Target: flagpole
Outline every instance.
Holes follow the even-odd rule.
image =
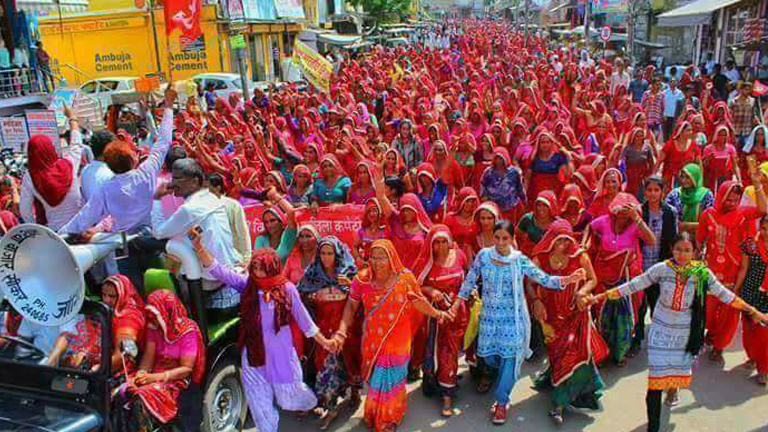
[[[148,4],[149,8],[150,16],[150,20],[153,34],[154,48],[156,57],[156,61],[158,77],[162,74],[162,66],[161,62],[158,42],[158,38],[156,28],[154,5],[154,0],[149,0]]]

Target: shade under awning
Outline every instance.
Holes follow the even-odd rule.
[[[670,27],[691,26],[705,24],[710,22],[712,12],[740,2],[741,0],[698,0],[683,6],[672,10],[659,15],[657,25],[663,27]]]
[[[321,33],[316,36],[318,41],[326,44],[342,46],[351,45],[358,42],[362,40],[362,37],[358,35],[345,35],[335,34]]]
[[[655,43],[639,39],[635,39],[634,42],[636,44],[644,47],[650,49],[663,49],[667,47],[663,44]]]

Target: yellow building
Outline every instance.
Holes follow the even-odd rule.
[[[61,73],[70,84],[78,84],[94,78],[113,76],[128,76],[139,77],[150,73],[163,72],[167,80],[181,80],[203,72],[218,72],[230,70],[228,39],[226,35],[226,24],[217,21],[215,6],[204,6],[201,22],[203,35],[192,43],[182,43],[179,31],[166,36],[162,9],[154,10],[155,32],[152,27],[152,18],[149,11],[134,7],[88,12],[56,18],[41,19],[39,23],[41,38],[47,51],[58,64]]]

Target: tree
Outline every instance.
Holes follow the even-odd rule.
[[[376,27],[378,27],[380,21],[388,15],[397,14],[401,14],[407,12],[411,4],[411,0],[348,0],[347,3],[356,8],[358,7],[362,7],[364,12],[366,12],[374,18]]]

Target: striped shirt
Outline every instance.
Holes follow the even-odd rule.
[[[664,105],[664,95],[660,92],[654,95],[650,89],[643,94],[642,106],[647,117],[648,125],[653,126],[661,124]]]

